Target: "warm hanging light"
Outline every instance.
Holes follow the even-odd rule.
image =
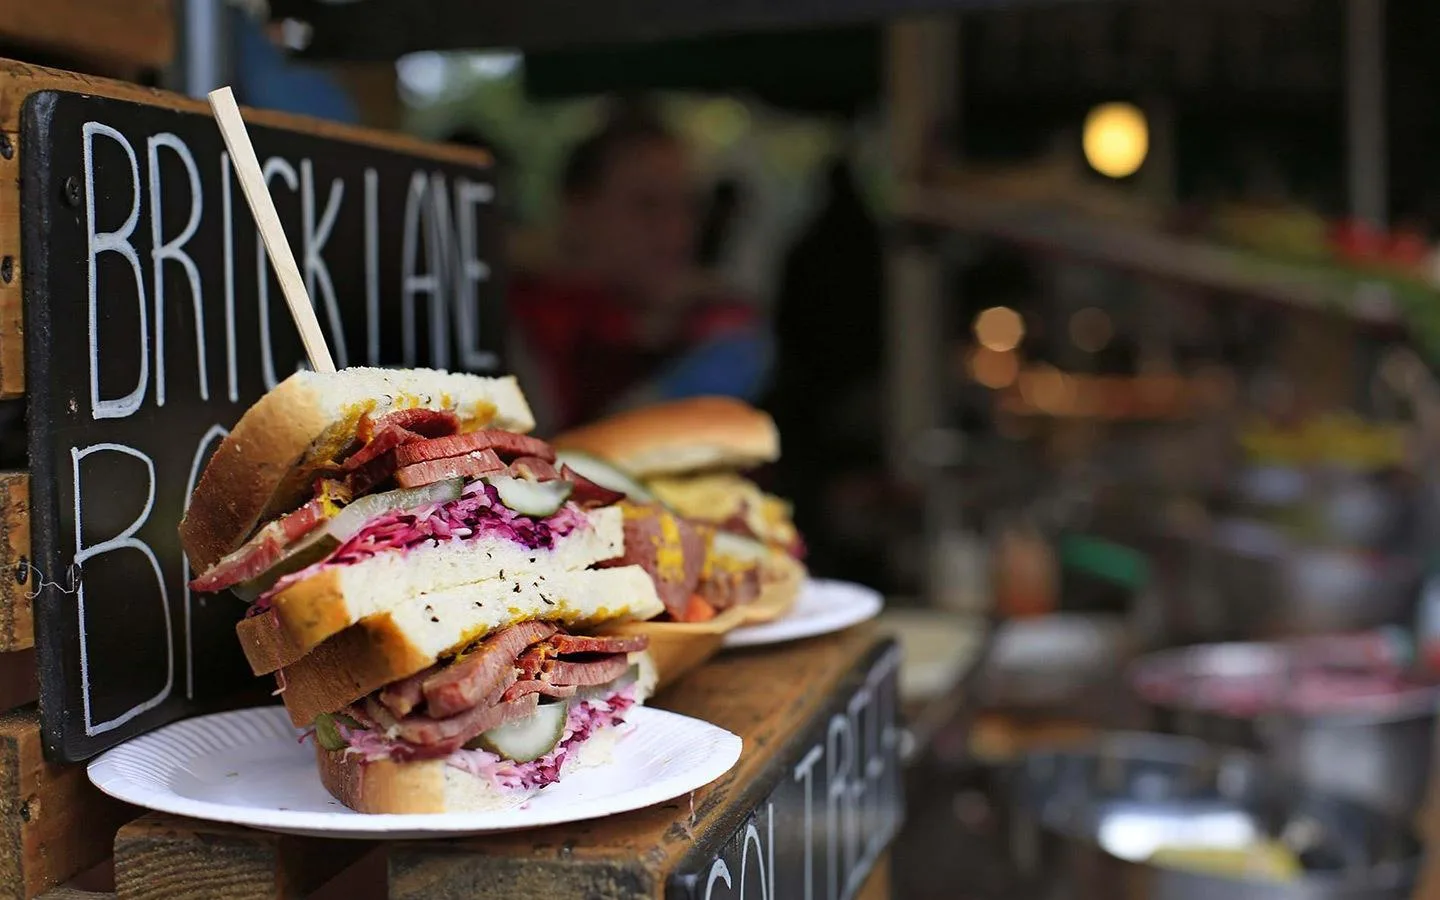
[[[1083,132],[1083,150],[1088,163],[1098,172],[1112,178],[1123,178],[1134,174],[1144,162],[1149,148],[1148,124],[1142,111],[1130,103],[1116,102],[1096,106],[1086,117]]]
[[[1025,329],[1023,320],[1019,313],[1008,307],[999,306],[986,309],[977,315],[972,326],[975,337],[980,344],[991,351],[1007,352],[1015,349],[1024,337]]]

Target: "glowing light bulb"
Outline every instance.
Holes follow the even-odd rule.
[[[973,323],[973,331],[978,342],[987,349],[999,352],[1007,352],[1016,348],[1024,337],[1025,329],[1022,317],[1014,310],[1007,307],[991,307],[978,314]]]
[[[1149,138],[1147,121],[1143,113],[1132,104],[1117,102],[1097,106],[1087,115],[1083,130],[1083,149],[1087,162],[1097,171],[1106,176],[1119,179],[1132,175],[1142,166],[1148,153]]]

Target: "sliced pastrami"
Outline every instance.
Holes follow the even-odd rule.
[[[627,672],[629,665],[628,657],[618,654],[613,656],[604,657],[591,661],[579,661],[567,659],[550,660],[544,665],[540,678],[557,685],[593,686],[606,684],[617,679]]]
[[[588,636],[574,635],[561,632],[551,637],[548,642],[558,655],[581,654],[611,654],[640,652],[648,648],[649,638],[644,635],[622,636]]]
[[[398,461],[402,466],[465,455],[476,451],[491,450],[508,458],[527,457],[537,457],[547,461],[555,460],[555,453],[548,443],[533,437],[500,430],[482,430],[462,434],[458,434],[407,444],[398,454]]]
[[[506,702],[515,700],[530,694],[538,694],[542,696],[554,698],[566,698],[573,697],[580,688],[576,685],[558,685],[536,679],[515,681],[501,696],[501,700]]]
[[[416,758],[445,757],[482,733],[505,723],[532,715],[537,708],[539,696],[531,694],[508,703],[476,706],[460,714],[446,718],[413,715],[400,720],[395,727],[397,737],[402,741],[413,746],[413,753]]]
[[[395,480],[402,487],[418,487],[455,477],[474,477],[504,470],[505,466],[493,450],[476,450],[464,455],[433,460],[407,465],[401,463],[400,453],[411,444],[400,447],[395,452],[396,463],[402,465],[394,473]]]
[[[540,621],[527,621],[512,626],[494,634],[457,662],[451,664],[423,681],[423,690],[429,715],[439,718],[456,715],[499,694],[505,688],[504,679],[507,674],[514,676],[515,660],[528,647],[554,635],[558,629],[552,624]]]

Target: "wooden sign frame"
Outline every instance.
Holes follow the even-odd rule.
[[[65,440],[86,448],[108,443],[92,400],[99,395],[91,381],[91,391],[70,390],[68,409],[64,400],[57,400],[59,377],[68,373],[72,381],[83,376],[76,371],[87,367],[82,335],[74,346],[57,351],[62,334],[52,331],[52,304],[64,327],[85,329],[83,307],[74,307],[75,286],[48,283],[81,275],[83,257],[77,263],[56,252],[62,228],[68,228],[68,255],[74,256],[77,222],[89,221],[92,232],[100,215],[88,207],[90,190],[102,191],[94,176],[81,173],[79,150],[68,144],[55,149],[48,147],[47,116],[61,116],[67,141],[74,138],[88,110],[109,110],[120,118],[120,128],[139,129],[126,149],[132,157],[134,208],[159,199],[155,178],[170,178],[185,183],[184,170],[180,167],[180,150],[166,156],[175,141],[221,145],[218,128],[211,135],[206,129],[215,129],[207,108],[201,102],[132,85],[0,60],[0,183],[22,186],[19,197],[11,186],[9,199],[0,196],[0,400],[26,397],[31,438],[31,472],[0,477],[0,501],[3,501],[0,543],[10,553],[0,563],[9,577],[0,578],[0,652],[35,648],[34,663],[38,667],[44,744],[49,759],[68,762],[87,758],[138,731],[203,708],[207,696],[213,700],[231,676],[211,679],[217,688],[188,690],[183,661],[176,662],[174,654],[207,659],[207,664],[224,666],[229,660],[208,661],[212,651],[224,657],[236,644],[228,633],[214,645],[175,649],[175,638],[167,638],[172,656],[164,697],[112,730],[96,730],[87,703],[83,648],[77,648],[77,593],[84,589],[79,569],[72,565],[80,556],[74,534],[69,469],[80,469],[79,456],[74,463],[60,451]],[[403,358],[387,349],[378,361],[383,365],[442,365],[452,369],[494,371],[500,368],[502,320],[499,301],[503,287],[496,263],[501,253],[491,157],[481,150],[432,143],[279,113],[245,111],[262,157],[307,156],[288,165],[308,187],[313,179],[315,200],[305,193],[307,229],[325,229],[328,216],[339,215],[335,233],[349,227],[347,246],[330,250],[329,270],[339,273],[341,266],[359,267],[363,263],[382,275],[366,272],[367,284],[382,276],[385,287],[364,287],[364,298],[341,295],[347,331],[357,327],[350,319],[364,316],[370,334],[382,333],[391,342],[396,323],[374,324],[381,303],[389,310],[400,289],[389,291],[390,274],[400,271],[400,229],[411,229],[409,194],[418,185],[438,198],[429,202],[444,211],[436,213],[453,230],[431,230],[430,220],[417,221],[417,269],[425,270],[432,233],[447,268],[429,296],[406,295],[407,339]],[[209,356],[209,380],[213,385],[208,403],[220,394],[221,406],[203,413],[212,432],[229,426],[266,385],[256,381],[236,393],[235,310],[248,301],[254,316],[253,288],[248,296],[230,300],[230,379],[226,390],[225,343]],[[184,578],[174,573],[180,569],[178,544],[173,542],[173,528],[162,527],[170,520],[177,522],[185,500],[179,496],[153,516],[151,540],[162,563],[153,563],[157,572],[164,562],[166,571],[158,577],[170,583],[163,611],[172,634],[188,626],[190,606],[177,606]],[[245,294],[243,277],[257,278],[254,253],[240,243],[254,232],[237,185],[225,206],[226,274],[236,281],[230,294]],[[173,267],[167,280],[171,286],[165,310],[173,319],[193,304],[185,270]],[[480,343],[461,343],[457,351],[451,341],[460,342],[450,318],[437,326],[435,315],[453,317],[455,328],[461,327],[459,313],[453,311],[478,297],[491,298],[471,310],[469,336],[484,332]],[[454,229],[461,228],[458,206],[450,206],[463,184],[472,205],[467,218],[472,256],[460,256]],[[202,270],[190,284],[200,284],[203,279],[207,318],[218,308],[221,293],[216,266],[192,266]],[[207,193],[233,175],[223,161],[198,157]],[[186,412],[175,391],[185,385],[177,374],[171,374],[170,408],[155,415],[169,416],[172,426]],[[144,278],[151,278],[150,236],[137,233],[145,229],[145,211],[137,230],[135,255],[144,259]],[[183,487],[185,472],[150,475],[152,487],[173,493]],[[376,359],[374,338],[369,346],[353,340],[350,364],[366,364]],[[270,279],[270,321],[289,329],[278,291]],[[165,241],[187,224],[183,212],[166,208]],[[378,212],[366,205],[364,223],[346,222],[344,215],[357,215],[362,203],[378,196]],[[72,440],[89,408],[94,426],[88,439]],[[138,300],[143,317],[146,301],[144,280],[139,282],[140,297],[120,297],[133,307]],[[99,367],[92,323],[88,368],[93,372]],[[197,342],[189,331],[173,337],[164,354],[179,352],[171,348],[186,340]],[[469,294],[462,293],[455,280],[462,269],[472,281]],[[219,214],[213,220],[209,211],[198,228],[219,231]],[[236,619],[242,610],[230,597],[206,598],[215,605],[233,604]],[[144,403],[161,403],[162,387],[140,396]],[[279,378],[286,372],[277,349],[273,373],[265,378]],[[113,148],[126,139],[123,134],[104,149],[123,162],[124,156]],[[301,193],[297,186],[290,211],[299,220]],[[234,656],[235,685],[248,676]],[[153,433],[164,430],[156,419],[138,424]],[[445,349],[439,353],[428,353],[431,340],[443,340]],[[349,197],[333,205],[343,212],[331,214],[331,204],[349,187]],[[244,256],[232,277],[229,255]],[[136,352],[112,340],[115,354]],[[96,682],[124,689],[110,675]],[[161,124],[129,125],[129,116]],[[156,355],[150,371],[158,371],[165,355]],[[171,174],[157,175],[157,156]],[[111,218],[118,203],[112,196],[100,200],[111,205]],[[125,462],[112,453],[106,467]],[[338,167],[349,166],[349,176],[334,175]],[[120,533],[126,525],[110,527],[109,537]],[[201,176],[191,175],[191,187],[199,188]],[[248,360],[242,348],[240,380]],[[290,240],[301,240],[297,221]],[[345,273],[335,274],[335,284],[342,284]],[[90,255],[95,256],[95,236],[92,233]],[[157,151],[155,134],[160,133],[162,146]],[[61,442],[56,428],[70,436]],[[211,201],[211,209],[219,209],[218,197]],[[220,175],[204,167],[212,162]],[[480,263],[467,262],[477,252]],[[182,436],[184,444],[199,435]],[[274,183],[285,190],[284,177]],[[213,451],[213,435],[205,436]],[[188,169],[193,173],[198,165],[192,161]],[[196,379],[192,365],[189,381]]]

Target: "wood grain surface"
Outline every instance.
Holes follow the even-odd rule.
[[[148,814],[121,828],[115,842],[116,896],[122,900],[288,900],[305,897],[373,850],[373,844],[359,841],[309,839],[268,833],[217,823],[195,821],[159,814]]]
[[[25,472],[0,472],[0,653],[33,648],[33,571],[30,567],[30,527],[29,476]],[[0,341],[0,353],[3,353],[3,341]],[[5,323],[0,318],[0,328]]]
[[[33,649],[11,652],[0,652],[0,712],[7,712],[36,701],[38,692],[38,682],[35,667],[35,653]]]
[[[22,0],[0,0],[0,38],[22,46],[46,50],[79,60],[95,60],[147,69],[157,69],[170,65],[175,54],[176,40],[175,12],[171,0],[47,0],[41,3]]]
[[[43,761],[37,713],[31,709],[0,715],[0,898],[24,900],[71,879],[109,856],[117,828],[136,812],[102,794],[89,783],[83,766],[57,766]]]

